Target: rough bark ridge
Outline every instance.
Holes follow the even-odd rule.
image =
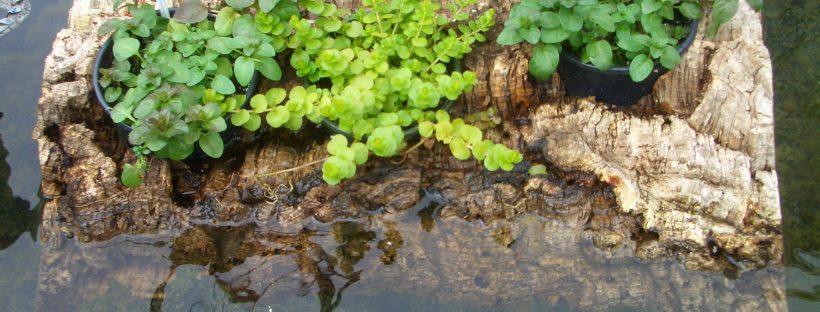
[[[223,160],[195,165],[152,159],[145,186],[135,190],[125,189],[118,181],[120,167],[134,156],[117,138],[116,129],[93,98],[90,78],[93,60],[103,40],[95,31],[104,20],[113,16],[110,0],[75,1],[68,28],[58,34],[52,54],[48,57],[34,138],[39,142],[44,194],[52,199],[44,207],[42,235],[58,251],[60,236],[77,237],[83,242],[108,240],[116,235],[182,231],[197,223],[232,225],[251,223],[294,229],[301,228],[305,218],[328,222],[338,218],[365,218],[374,208],[397,212],[417,205],[420,188],[440,191],[445,204],[435,218],[497,221],[531,214],[561,222],[573,237],[591,237],[596,247],[609,251],[625,248],[645,259],[678,255],[689,268],[712,270],[752,269],[781,262],[780,217],[773,151],[771,68],[761,38],[759,17],[743,4],[739,13],[713,43],[699,38],[676,70],[661,79],[654,94],[632,108],[618,109],[563,95],[558,75],[544,83],[536,83],[527,76],[527,46],[501,47],[491,42],[480,46],[462,63],[478,75],[480,82],[453,110],[467,114],[496,106],[504,124],[490,135],[526,152],[528,161],[547,161],[555,167],[548,178],[526,176],[524,166],[511,173],[485,173],[477,162],[457,162],[442,147],[414,150],[400,166],[387,160],[371,161],[355,179],[335,188],[322,184],[315,166],[273,177],[251,178],[257,174],[295,167],[325,157],[324,136],[311,126],[299,133],[264,133],[255,141],[248,138]],[[499,12],[491,40],[499,32],[513,1],[478,1],[477,12],[493,7]],[[49,272],[59,255],[44,254],[44,272]],[[464,251],[468,261],[474,255],[453,243],[444,250]],[[462,268],[441,268],[441,274],[461,274]],[[398,263],[394,268],[408,274],[415,267]],[[557,234],[546,234],[544,241],[563,238]],[[339,1],[338,5],[357,6],[357,1]],[[52,275],[42,274],[46,286]]]
[[[529,142],[546,140],[544,152],[553,163],[565,169],[593,172],[612,186],[621,209],[628,214],[642,216],[642,227],[659,235],[659,239],[639,250],[642,256],[652,258],[656,252],[678,246],[694,249],[715,246],[745,259],[754,258],[761,264],[771,258],[779,259],[781,253],[779,200],[774,162],[772,71],[768,53],[763,44],[759,17],[744,3],[733,21],[722,30],[717,42],[708,44],[699,40],[672,75],[663,78],[656,87],[657,102],[673,113],[641,116],[627,112],[616,112],[590,102],[581,101],[566,105],[542,105],[534,118],[534,131],[526,137]],[[697,105],[691,106],[691,99],[697,99]]]

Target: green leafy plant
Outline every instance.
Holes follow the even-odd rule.
[[[244,94],[235,94],[250,83],[256,70],[270,80],[280,80],[282,72],[274,56],[285,49],[285,38],[291,31],[286,21],[299,13],[295,2],[267,0],[227,0],[228,6],[221,9],[214,21],[208,20],[209,10],[198,0],[189,0],[177,9],[173,19],[159,18],[152,5],[126,5],[133,18],[109,20],[99,28],[101,34],[112,33],[114,58],[111,67],[99,69],[99,84],[104,90],[105,101],[112,104],[111,116],[114,122],[124,124],[131,128],[128,138],[137,156],[137,162],[123,167],[122,182],[131,188],[142,184],[142,176],[147,168],[146,155],[151,154],[175,160],[185,159],[194,152],[196,143],[207,156],[218,158],[223,154],[224,146],[220,133],[227,129],[225,115],[238,109],[245,101]],[[123,6],[125,0],[115,1],[115,8]]]
[[[323,177],[332,186],[355,175],[357,166],[365,163],[371,153],[379,157],[394,156],[407,149],[405,129],[417,125],[420,137],[433,139],[448,145],[457,159],[474,158],[483,161],[488,170],[512,170],[514,165],[522,161],[520,153],[503,145],[484,140],[482,130],[459,119],[453,120],[441,106],[443,100],[455,100],[475,85],[477,78],[474,72],[453,70],[447,65],[456,63],[472,50],[472,44],[486,41],[484,34],[493,24],[494,10],[488,10],[475,19],[470,19],[469,10],[476,0],[456,0],[443,6],[439,1],[423,0],[363,0],[361,9],[353,12],[316,0],[299,0],[298,4],[309,12],[313,19],[291,17],[289,24],[293,32],[287,39],[286,46],[294,50],[289,62],[297,74],[313,84],[307,87],[297,87],[290,90],[272,89],[251,99],[251,108],[237,108],[231,120],[232,124],[252,130],[258,128],[263,120],[272,128],[300,129],[305,118],[315,124],[330,120],[349,136],[335,135],[327,146],[330,156],[323,163]]]
[[[676,47],[688,33],[690,21],[701,18],[703,4],[711,4],[712,22],[707,31],[708,36],[714,36],[721,25],[731,19],[738,9],[738,0],[574,0],[524,0],[513,7],[503,30],[497,38],[497,44],[508,45],[526,42],[535,46],[529,65],[529,71],[536,79],[543,80],[549,78],[558,66],[560,52],[565,48],[585,63],[589,63],[604,71],[614,66],[628,66],[632,80],[638,82],[647,78],[654,68],[654,61],[658,60],[662,66],[671,69],[681,60]],[[758,9],[762,6],[762,0],[747,0],[751,5]]]

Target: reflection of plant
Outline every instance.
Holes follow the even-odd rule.
[[[370,152],[380,157],[395,156],[406,148],[404,128],[416,124],[420,135],[447,144],[455,157],[462,160],[473,157],[483,162],[487,170],[510,169],[523,159],[519,152],[483,138],[482,130],[459,119],[453,119],[440,106],[441,100],[456,100],[463,93],[472,89],[477,80],[474,72],[449,71],[447,64],[455,63],[472,50],[472,43],[485,41],[484,33],[493,25],[494,9],[471,21],[468,9],[476,0],[457,0],[446,5],[447,16],[440,3],[429,0],[362,0],[362,8],[354,13],[320,1],[305,0],[298,2],[316,17],[315,21],[293,17],[288,21],[294,32],[287,38],[287,46],[295,50],[290,61],[297,75],[315,83],[326,81],[330,88],[296,87],[289,91],[274,88],[266,94],[254,96],[248,109],[237,108],[231,123],[251,129],[257,128],[263,119],[273,128],[300,129],[304,118],[313,122],[334,121],[341,130],[351,133],[350,139],[337,134],[327,146],[331,156],[324,161],[323,176],[327,183],[334,185],[355,175],[356,166],[367,162]]]
[[[404,242],[400,232],[396,230],[396,222],[385,222],[387,229],[384,234],[384,238],[377,243],[377,248],[383,251],[383,254],[379,257],[380,261],[386,265],[392,264],[398,255],[398,250],[402,247]]]
[[[336,256],[338,259],[340,269],[347,275],[354,273],[354,267],[365,255],[370,249],[369,242],[375,240],[376,236],[375,232],[367,230],[364,224],[353,222],[337,222],[332,225],[335,241],[340,244],[336,248]]]
[[[633,1],[609,0],[524,0],[513,7],[504,29],[496,41],[503,46],[525,42],[535,45],[529,67],[530,73],[538,79],[543,80],[551,76],[557,67],[561,49],[567,49],[580,58],[582,62],[589,63],[604,71],[613,66],[629,66],[630,77],[635,81],[643,81],[654,69],[653,60],[659,60],[664,67],[671,69],[681,60],[676,47],[688,32],[688,26],[681,17],[691,20],[702,18],[701,2],[712,2],[712,23],[706,33],[713,37],[719,26],[732,18],[738,7],[738,0],[718,0],[710,1],[688,0],[637,0]],[[762,0],[747,0],[758,9],[762,6]]]
[[[186,1],[171,20],[158,17],[152,6],[131,4],[127,6],[133,18],[109,20],[99,28],[100,33],[113,33],[113,67],[101,69],[99,82],[107,102],[114,104],[111,115],[114,122],[127,124],[133,129],[128,137],[138,158],[135,165],[128,164],[124,167],[122,179],[127,186],[136,186],[142,183],[141,177],[146,168],[145,154],[154,153],[161,157],[177,160],[185,159],[193,153],[195,142],[209,157],[218,158],[223,154],[224,144],[219,134],[228,128],[224,116],[234,109],[229,103],[239,106],[244,102],[244,95],[234,95],[240,87],[248,87],[255,70],[272,80],[281,79],[281,71],[273,57],[285,48],[281,35],[290,32],[286,25],[277,22],[298,13],[295,3],[288,1],[260,1],[253,9],[259,13],[255,16],[250,14],[252,1],[233,0],[228,2],[231,6],[223,8],[214,22],[208,21],[208,9],[200,1]],[[115,1],[115,7],[121,6],[125,0]]]

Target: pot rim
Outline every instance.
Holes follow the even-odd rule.
[[[613,67],[605,71],[599,69],[593,65],[582,62],[577,56],[562,48],[559,54],[562,59],[570,62],[574,65],[585,69],[613,75],[629,75],[629,66],[621,66]],[[691,21],[690,31],[684,41],[678,46],[677,51],[681,56],[691,46],[695,39],[698,32],[698,25],[700,20],[695,19]],[[654,70],[668,71],[668,69],[662,66],[658,60],[653,60]]]

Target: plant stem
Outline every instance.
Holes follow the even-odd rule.
[[[411,152],[417,149],[429,140],[431,139],[429,138],[425,138],[421,140],[420,141],[420,142],[416,144],[407,150],[402,154],[404,154],[403,159],[397,162],[393,161],[390,161],[395,164],[400,164],[404,162],[407,158],[410,152]]]
[[[319,160],[318,160],[305,164],[295,167],[278,171],[270,173],[261,174],[255,175],[251,175],[256,178],[268,177],[295,171],[310,167],[321,163],[327,160],[329,158],[324,158]]]
[[[394,36],[399,26],[403,20],[403,16],[402,19],[395,23],[393,27],[393,29],[391,33],[391,36]],[[406,0],[402,0],[401,5],[397,13],[395,13],[399,16],[402,16],[403,13],[402,13],[406,4]]]
[[[377,23],[379,28],[379,32],[383,34],[384,34],[383,25],[382,27],[382,22],[378,9],[375,8],[375,6],[374,7],[374,11],[376,15],[377,19]],[[374,1],[374,5],[376,5],[377,5],[377,1],[375,0]]]
[[[429,71],[433,68],[433,66],[440,62],[441,62],[441,55],[446,55],[448,51],[452,48],[454,43],[461,40],[466,37],[473,36],[479,32],[481,31],[479,30],[474,30],[474,31],[468,34],[462,34],[462,35],[458,37],[452,42],[448,46],[443,52],[438,54],[436,58],[428,67],[423,73],[425,73]]]

